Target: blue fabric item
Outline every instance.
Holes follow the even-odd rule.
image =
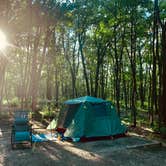
[[[57,140],[57,134],[51,133],[53,134],[49,133],[51,134],[32,134],[32,142],[43,142],[51,140],[55,140],[53,141]]]
[[[30,132],[26,131],[23,131],[19,132],[15,132],[15,141],[29,141],[31,139],[30,134]]]
[[[45,136],[45,134],[35,134],[37,135],[32,134],[32,142],[41,142],[48,141]]]

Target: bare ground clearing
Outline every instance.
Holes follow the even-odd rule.
[[[22,149],[12,150],[10,144],[10,138],[11,122],[10,113],[2,113],[0,120],[0,165],[5,166],[23,166],[21,165],[30,166],[50,166],[54,165],[67,166],[94,166],[100,165],[105,166],[142,166],[146,165],[153,166],[166,166],[166,148],[159,146],[150,146],[139,148],[129,148],[136,145],[140,145],[152,143],[151,141],[143,139],[139,137],[127,137],[114,140],[106,140],[82,143],[60,142],[62,141],[51,142],[35,143],[32,149]]]

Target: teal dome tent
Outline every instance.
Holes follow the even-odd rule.
[[[122,125],[118,116],[115,109],[111,103],[111,102],[98,98],[87,96],[83,97],[69,100],[65,102],[64,101],[65,107],[65,109],[61,110],[58,120],[57,127],[57,131],[63,131],[65,137],[74,138],[90,138],[97,137],[114,136],[118,135],[123,134],[125,133],[127,129],[126,126]]]

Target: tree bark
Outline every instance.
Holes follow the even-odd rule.
[[[0,55],[0,109],[1,109],[3,98],[4,87],[5,77],[6,70],[7,60],[4,56],[3,58],[3,55]]]
[[[86,67],[85,61],[85,57],[83,51],[83,47],[80,37],[79,38],[79,48],[81,56],[82,63],[84,76],[86,84],[86,90],[88,97],[90,95],[90,91],[89,80]]]
[[[37,68],[37,55],[38,51],[37,51],[38,49],[40,37],[40,27],[37,28],[36,37],[34,43],[34,50],[32,59],[32,63],[31,78],[31,88],[32,104],[32,111],[36,111],[37,101],[37,84],[38,80],[37,82],[38,77]]]

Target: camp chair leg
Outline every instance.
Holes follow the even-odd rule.
[[[31,136],[30,147],[32,148],[33,145],[32,138]]]
[[[11,136],[11,148],[14,149],[15,148],[14,139],[14,133],[12,133]]]
[[[30,125],[30,145],[32,149],[33,143],[32,138],[33,128],[32,130],[32,125]]]
[[[11,145],[12,150],[14,150],[14,144]]]

